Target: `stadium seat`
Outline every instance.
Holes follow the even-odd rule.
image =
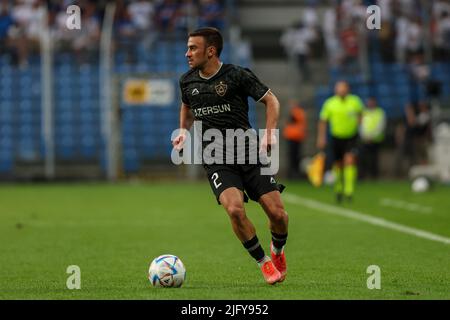
[[[74,54],[58,52],[54,57],[54,96],[55,144],[57,156],[69,160],[75,157],[98,158],[103,167],[105,163],[103,154],[104,148],[100,125],[99,65],[95,63],[78,65]],[[42,95],[41,80],[41,60],[38,53],[30,56],[28,68],[20,69],[12,64],[11,57],[6,55],[0,55],[0,151],[3,156],[0,160],[0,168],[9,168],[13,161],[5,156],[5,150],[16,149],[20,143],[20,156],[25,159],[33,159],[46,153],[42,137],[41,126],[42,112],[41,99]],[[126,170],[138,170],[141,156],[147,158],[157,157],[159,151],[170,157],[171,144],[166,137],[178,126],[179,107],[178,103],[169,107],[135,108],[123,108],[121,121],[123,145],[127,150],[125,157]],[[136,50],[138,61],[126,64],[127,56],[125,52],[116,52],[114,68],[118,73],[170,73],[175,75],[174,82],[177,87],[178,77],[188,69],[184,55],[186,48],[186,40],[174,41],[163,40],[149,50],[143,50],[141,46],[137,46]],[[226,45],[222,53],[222,59],[228,63],[231,48]],[[254,122],[257,114],[251,109],[249,121]],[[177,89],[175,99],[179,101],[179,93]]]
[[[1,153],[0,154],[0,172],[3,173],[7,173],[11,171],[13,167],[13,161],[12,157],[7,156]]]
[[[135,149],[133,148],[125,148],[124,151],[124,170],[127,172],[135,172],[139,170],[139,164],[138,155]]]
[[[0,149],[1,151],[5,151],[12,150],[13,148],[13,140],[11,136],[11,134],[5,134],[6,132],[2,129],[4,128],[0,127],[0,132],[1,136],[0,141]]]
[[[21,159],[22,160],[26,160],[30,161],[39,158],[39,154],[37,149],[37,145],[31,140],[26,139],[28,140],[19,140],[17,150],[17,158]]]

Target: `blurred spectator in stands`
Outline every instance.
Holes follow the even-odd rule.
[[[66,24],[67,20],[67,15],[66,10],[63,4],[55,4],[52,10],[56,11],[56,15],[55,20],[53,27],[53,31],[56,42],[56,49],[61,52],[71,52],[72,48],[72,44],[75,38],[75,32],[67,28]]]
[[[397,13],[397,14],[406,16],[411,17],[415,16],[418,10],[420,10],[420,3],[417,2],[421,0],[396,0],[398,1],[394,1],[395,9]]]
[[[338,26],[338,37],[343,50],[341,51],[340,63],[344,68],[347,73],[353,73],[357,71],[358,63],[358,59],[360,51],[360,38],[363,34],[361,28],[365,29],[366,9],[361,0],[342,0],[340,6],[337,7]]]
[[[378,106],[376,99],[374,97],[370,97],[367,101],[366,107],[362,114],[360,129],[360,136],[362,143],[362,150],[359,164],[360,166],[359,170],[361,178],[370,177],[374,179],[377,179],[379,175],[379,149],[381,144],[384,139],[384,134],[386,126],[386,118],[384,110]]]
[[[19,62],[19,66],[24,69],[29,63],[28,59],[30,54],[34,54],[39,52],[40,36],[40,32],[42,29],[43,20],[45,12],[44,6],[45,2],[42,0],[16,0],[12,10],[12,16],[17,24],[17,28],[14,33],[14,38],[16,39],[15,44],[18,54]]]
[[[425,98],[438,97],[440,88],[440,82],[436,80],[431,78],[431,70],[430,65],[425,62],[424,54],[419,53],[411,57],[410,65],[408,66],[410,81],[409,86],[410,84],[411,100],[413,101],[417,101]]]
[[[96,3],[91,1],[81,1],[77,3],[81,9],[81,29],[75,29],[71,30],[67,28],[66,24],[67,20],[67,15],[66,11],[69,4],[65,3],[59,6],[59,11],[56,15],[54,29],[54,33],[58,50],[62,52],[75,53],[77,63],[82,64],[87,63],[96,59],[99,48],[100,36],[101,29],[100,20],[98,16]],[[122,10],[120,15],[116,15],[117,23],[121,24],[121,28],[119,32],[119,37],[125,33],[125,29],[126,19],[128,19],[128,26],[130,22],[128,14],[124,9],[123,2],[119,0],[116,5]]]
[[[324,56],[324,49],[325,41],[322,28],[319,24],[319,17],[318,13],[319,11],[317,7],[318,1],[316,0],[308,0],[305,7],[302,11],[302,21],[304,22],[305,28],[308,28],[314,36],[311,40],[309,45],[310,47],[310,53],[309,55],[311,59],[316,59],[320,58]]]
[[[177,2],[174,0],[162,0],[156,5],[155,10],[155,20],[157,29],[160,31],[162,36],[168,36],[167,32],[173,31],[174,29],[176,17],[178,6]]]
[[[436,20],[434,20],[433,26],[434,32],[433,43],[435,51],[435,58],[441,61],[450,61],[450,9],[447,10],[449,11],[445,10],[440,11],[439,15]]]
[[[384,22],[392,23],[394,19],[393,12],[393,4],[394,0],[376,0],[376,6],[377,4],[380,8],[380,12],[382,24]]]
[[[124,54],[124,62],[131,63],[137,61],[136,43],[138,39],[135,37],[137,36],[135,28],[136,28],[133,23],[129,9],[124,0],[116,0],[116,7],[114,19],[114,40],[113,45],[115,51]]]
[[[183,35],[183,37],[189,32],[198,28],[198,17],[199,11],[194,0],[183,0],[177,10],[175,24],[175,29]]]
[[[414,165],[419,164],[428,164],[428,148],[431,141],[431,114],[430,109],[427,103],[423,101],[420,101],[416,104],[410,104],[406,106],[405,110],[407,126],[405,146],[406,148],[406,153],[410,158],[410,164]]]
[[[218,0],[200,0],[199,19],[200,17],[199,24],[200,27],[213,27],[222,30],[224,27],[224,10],[221,4]]]
[[[150,51],[151,48],[157,37],[157,32],[155,32],[154,23],[153,25],[155,9],[153,3],[148,0],[133,0],[128,6],[128,10],[130,18],[133,34],[132,39],[134,39],[137,44],[139,50],[144,53]]]
[[[317,1],[313,0],[309,0],[306,4],[302,11],[302,22],[303,20],[306,27],[314,28],[318,27],[319,23],[318,8],[317,10],[316,4],[317,6]]]
[[[340,33],[340,37],[343,49],[343,55],[341,58],[341,63],[346,73],[356,73],[358,70],[359,45],[358,36],[358,26],[357,19],[352,19],[350,23],[343,28]]]
[[[441,17],[443,13],[450,13],[450,1],[446,0],[434,0],[432,4],[432,14],[434,19],[438,19]]]
[[[365,23],[367,16],[367,7],[368,6],[364,5],[363,0],[348,0],[346,1],[349,2],[350,9],[349,7],[349,20],[355,20],[358,25],[358,26],[362,26],[365,27]]]
[[[30,20],[31,20],[32,12],[32,5],[28,1],[22,0],[16,0],[12,8],[12,15],[15,21],[17,22],[19,30],[21,35],[26,36]]]
[[[406,31],[406,52],[407,60],[409,63],[414,56],[423,52],[424,39],[424,35],[421,22],[419,18],[413,18],[415,19],[409,20],[408,27]]]
[[[429,79],[430,75],[430,66],[425,61],[424,55],[421,53],[417,53],[413,55],[411,55],[410,60],[409,68],[414,81],[418,82],[419,83],[423,83],[427,81]]]
[[[10,14],[8,2],[7,0],[2,0],[0,3],[0,55],[5,53],[13,56],[14,52],[13,48],[15,39],[12,36],[13,31],[15,23],[13,18],[11,14]]]
[[[137,33],[142,33],[147,32],[151,30],[153,26],[153,21],[154,7],[152,2],[148,0],[132,0],[128,6],[128,11],[130,16],[131,22]]]
[[[72,45],[72,49],[75,50],[76,55],[78,63],[82,64],[87,63],[92,60],[96,58],[99,49],[100,35],[101,30],[99,18],[97,16],[96,7],[95,3],[91,2],[86,2],[84,7],[82,7],[81,23],[82,27],[80,30],[71,30],[74,35],[74,39]]]
[[[311,44],[317,37],[316,33],[314,29],[306,27],[302,22],[297,22],[294,26],[289,28],[284,31],[281,37],[280,41],[286,52],[288,56],[293,58],[296,62],[298,66],[299,70],[301,76],[303,81],[309,81],[311,77],[310,71],[308,66],[308,62],[310,54],[311,48],[310,49]]]
[[[377,0],[377,4],[380,8],[381,22],[381,29],[377,33],[379,38],[380,44],[380,54],[384,63],[391,63],[395,61],[395,57],[394,53],[392,49],[395,45],[395,34],[394,29],[392,8],[392,4],[393,0]]]
[[[338,36],[337,17],[337,11],[335,1],[332,1],[331,6],[326,8],[324,12],[322,28],[323,30],[324,39],[328,58],[328,63],[332,66],[338,65],[342,50]]]
[[[408,30],[410,23],[406,16],[400,15],[402,16],[397,17],[395,26],[396,32],[395,44],[396,60],[400,63],[406,63],[406,55],[408,39]]]
[[[29,0],[29,3],[31,3],[31,16],[28,21],[27,36],[38,48],[40,40],[40,35],[43,25],[48,21],[44,21],[46,8],[46,0]]]
[[[284,30],[280,38],[280,43],[289,59],[292,60],[296,57],[295,56],[294,51],[292,47],[292,42],[294,38],[295,34],[296,26],[295,24],[285,29]]]
[[[307,120],[305,112],[303,108],[299,105],[297,101],[291,100],[289,103],[290,107],[289,118],[283,130],[283,137],[287,140],[288,144],[288,158],[289,162],[288,167],[288,179],[296,179],[300,178],[300,173],[299,168],[302,157],[302,144],[306,137],[307,124]]]

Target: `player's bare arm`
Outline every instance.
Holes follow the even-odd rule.
[[[266,107],[266,129],[265,133],[261,142],[261,150],[267,150],[268,146],[272,146],[278,143],[277,142],[274,129],[276,129],[278,121],[279,116],[280,104],[276,96],[269,90],[266,95],[260,100]]]
[[[191,110],[190,109],[186,104],[182,103],[181,105],[180,112],[180,132],[179,134],[172,142],[173,147],[177,150],[180,151],[183,147],[185,140],[186,136],[186,132],[190,129],[194,121],[194,117]]]

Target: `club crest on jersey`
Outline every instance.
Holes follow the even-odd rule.
[[[227,89],[227,85],[221,81],[220,82],[219,84],[215,86],[216,93],[220,96],[223,97],[226,93]]]

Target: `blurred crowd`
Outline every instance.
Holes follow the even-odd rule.
[[[107,0],[100,1],[84,0],[0,0],[0,54],[5,53],[9,54],[13,57],[13,61],[23,68],[29,63],[29,55],[39,51],[40,34],[46,19],[50,28],[51,35],[57,50],[75,52],[80,60],[98,51],[102,21]],[[133,41],[144,39],[149,46],[156,39],[177,35],[185,36],[187,31],[201,26],[211,26],[222,29],[225,22],[225,10],[223,1],[217,0],[117,0],[114,20],[114,38],[117,43],[129,44]],[[78,5],[81,10],[81,30],[70,30],[67,26],[67,20],[69,16],[66,9],[71,5]],[[48,7],[48,15],[45,19],[45,7]]]
[[[405,63],[412,62],[423,56],[426,47],[431,48],[432,56],[435,61],[450,60],[450,0],[432,0],[428,1],[416,0],[334,0],[328,1],[308,0],[306,8],[302,11],[299,21],[285,30],[282,35],[280,41],[287,54],[295,58],[298,62],[301,74],[306,80],[310,76],[307,62],[312,58],[321,56],[321,52],[326,52],[330,65],[335,66],[341,66],[354,63],[363,54],[375,51],[379,53],[383,62],[396,62]],[[372,31],[366,27],[366,21],[369,16],[367,9],[369,5],[376,5],[380,6],[381,29]],[[318,10],[325,4],[324,10]]]

